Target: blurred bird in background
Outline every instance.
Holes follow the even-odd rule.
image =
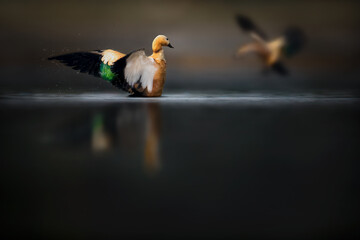
[[[236,53],[236,58],[248,53],[253,53],[257,54],[263,63],[265,67],[265,71],[266,73],[269,69],[274,71],[281,75],[287,75],[289,72],[285,66],[283,62],[283,57],[291,57],[297,53],[303,48],[305,41],[305,34],[300,28],[296,27],[288,27],[285,31],[283,35],[277,38],[269,40],[265,32],[256,25],[254,23],[251,19],[243,15],[237,15],[236,18],[237,23],[244,32],[249,34],[253,41],[240,47]]]
[[[127,54],[122,53],[111,49],[103,50],[98,50],[87,52],[79,52],[62,55],[48,58],[51,60],[57,60],[71,67],[75,70],[79,70],[83,73],[88,73],[97,77],[100,77],[113,84],[117,88],[127,91],[133,96],[152,97],[158,97],[162,95],[162,91],[165,83],[166,73],[166,62],[164,52],[162,47],[167,46],[173,48],[168,38],[163,35],[159,35],[153,40],[152,47],[153,53],[150,57],[146,56],[144,49],[137,50]]]

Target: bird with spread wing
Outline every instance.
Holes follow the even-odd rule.
[[[240,47],[237,51],[236,56],[238,57],[248,53],[255,53],[259,56],[267,70],[268,68],[276,72],[281,75],[287,75],[288,71],[282,61],[284,56],[287,57],[291,57],[303,48],[305,40],[305,36],[303,32],[300,28],[296,27],[288,27],[285,31],[283,35],[275,39],[269,40],[266,34],[249,18],[243,15],[237,15],[236,20],[240,28],[245,32],[249,34],[253,41]]]
[[[163,35],[158,35],[153,41],[152,46],[153,54],[150,56],[146,56],[144,49],[133,51],[128,54],[124,54],[114,50],[98,50],[86,52],[77,52],[48,58],[51,60],[57,60],[75,70],[102,78],[118,88],[127,91],[133,96],[152,97],[161,97],[166,77],[166,62],[164,54],[163,46],[173,47],[167,37]]]

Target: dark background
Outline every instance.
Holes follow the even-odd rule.
[[[241,91],[270,89],[286,91],[297,91],[305,89],[359,90],[359,67],[360,17],[358,13],[360,4],[358,1],[281,1],[156,1],[68,1],[1,1],[0,22],[2,53],[0,59],[2,76],[0,83],[1,91],[90,91],[97,89],[104,91],[116,91],[113,87],[92,77],[80,75],[73,79],[74,74],[71,70],[47,61],[47,57],[69,52],[111,48],[126,53],[139,48],[146,48],[147,54],[151,55],[151,45],[153,38],[159,34],[164,34],[169,37],[175,49],[165,49],[168,66],[166,88],[171,90],[176,89],[223,89]],[[300,54],[287,62],[292,75],[286,79],[273,75],[265,77],[260,73],[261,67],[256,58],[250,56],[236,61],[233,56],[237,48],[251,39],[240,31],[234,19],[238,12],[249,16],[272,37],[279,37],[287,26],[294,25],[301,27],[306,33],[308,40],[306,47]]]

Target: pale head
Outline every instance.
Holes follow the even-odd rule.
[[[160,51],[162,48],[162,46],[167,46],[171,48],[173,48],[173,47],[170,42],[168,38],[164,35],[159,35],[153,40],[152,47],[153,51],[156,52]]]

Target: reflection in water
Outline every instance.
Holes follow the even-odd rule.
[[[157,172],[160,168],[160,164],[159,149],[161,132],[161,122],[160,111],[158,103],[148,103],[147,106],[147,113],[145,137],[144,160],[145,168],[149,173],[153,173]]]
[[[1,215],[5,221],[2,226],[6,231],[4,239],[64,239],[69,238],[88,239],[92,236],[114,239],[139,239],[147,237],[151,239],[191,239],[195,236],[202,239],[234,239],[249,238],[290,239],[325,238],[349,234],[358,233],[359,199],[359,108],[359,99],[342,95],[290,95],[232,94],[222,93],[215,95],[188,94],[170,95],[156,100],[127,98],[117,94],[51,95],[22,95],[1,100],[1,174],[2,182]],[[167,161],[158,173],[160,162],[159,155]],[[156,177],[150,177],[143,173],[156,173]],[[155,100],[160,105],[148,103]]]
[[[159,155],[161,122],[161,118],[160,109],[158,103],[148,103],[144,105],[127,105],[123,108],[117,109],[116,115],[113,114],[113,111],[97,113],[93,116],[92,127],[91,142],[92,150],[97,153],[102,152],[106,152],[118,146],[124,150],[127,155],[134,151],[139,151],[138,147],[142,146],[144,166],[146,171],[150,174],[156,173],[160,168],[160,159]],[[120,145],[114,144],[118,141]]]

